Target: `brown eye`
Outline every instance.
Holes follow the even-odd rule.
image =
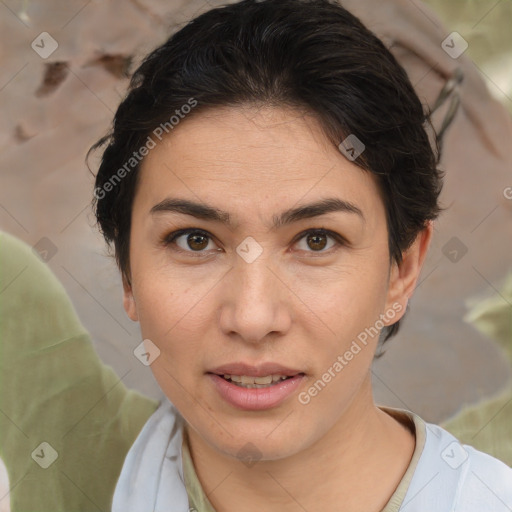
[[[193,234],[189,234],[187,238],[187,242],[190,248],[194,250],[201,250],[205,248],[208,244],[208,242],[207,237],[202,234],[197,234],[191,233]]]
[[[309,247],[314,250],[320,250],[324,249],[327,243],[327,236],[324,234],[309,234],[307,237],[307,242]]]
[[[163,242],[165,246],[175,245],[184,252],[194,253],[203,253],[211,240],[211,236],[207,233],[203,231],[195,229],[187,229],[185,230],[180,230],[170,234],[164,238]]]
[[[322,229],[318,229],[314,230],[310,230],[302,234],[298,241],[299,242],[304,244],[301,249],[307,252],[328,253],[333,246],[340,245],[344,245],[344,241],[342,237],[336,233]],[[328,246],[329,239],[334,241],[332,245]]]

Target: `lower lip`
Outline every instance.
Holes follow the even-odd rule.
[[[277,406],[293,393],[299,386],[304,378],[303,374],[297,375],[288,379],[284,380],[265,388],[246,388],[238,386],[218,375],[209,373],[208,375],[212,380],[220,394],[225,400],[233,406],[243,410],[262,410],[271,408]]]

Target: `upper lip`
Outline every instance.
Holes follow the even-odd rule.
[[[301,373],[305,373],[298,370],[285,367],[277,363],[269,362],[255,366],[240,362],[236,362],[234,363],[230,363],[220,366],[208,371],[208,373],[214,373],[220,375],[227,375],[248,376],[259,377],[271,375],[275,375],[294,376]]]

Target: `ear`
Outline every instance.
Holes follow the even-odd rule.
[[[412,296],[424,262],[431,240],[433,232],[433,221],[428,221],[427,225],[419,234],[411,246],[402,254],[402,262],[399,264],[393,262],[390,274],[385,312],[391,309],[402,312],[399,317],[395,317],[388,323],[394,323],[405,314],[408,301]],[[397,304],[401,305],[400,309],[397,308]]]
[[[122,278],[123,286],[123,306],[129,318],[134,322],[138,321],[138,317],[135,300],[133,294],[132,286],[128,281],[127,277],[123,274]]]

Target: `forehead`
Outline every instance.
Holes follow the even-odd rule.
[[[325,135],[315,117],[292,109],[244,106],[216,108],[197,113],[183,120],[151,150],[142,162],[136,202],[148,210],[169,195],[184,197],[222,207],[231,206],[241,214],[249,210],[268,219],[269,209],[280,212],[284,206],[336,196],[355,205],[364,212],[383,208],[374,176],[347,160]]]

